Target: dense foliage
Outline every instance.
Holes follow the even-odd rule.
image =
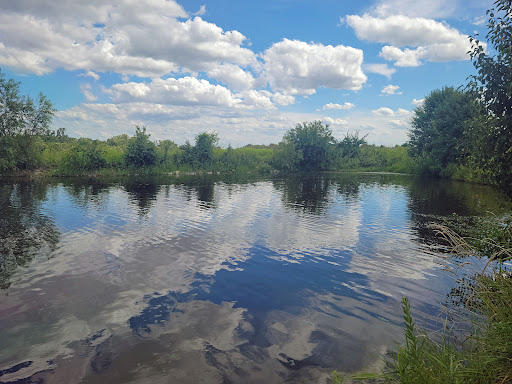
[[[20,83],[12,79],[6,80],[4,74],[0,72],[0,171],[35,168],[40,165],[42,151],[44,146],[40,136],[49,134],[49,126],[55,111],[51,102],[41,92],[35,102],[31,97],[20,94]]]
[[[300,170],[320,170],[330,168],[334,162],[335,153],[334,152],[336,141],[327,125],[319,121],[313,122],[306,122],[299,124],[294,128],[289,130],[283,137],[283,142],[287,145],[294,145],[294,150],[298,152],[297,159],[297,165]]]
[[[430,174],[437,175],[450,164],[461,163],[465,158],[468,150],[465,140],[465,132],[469,124],[476,116],[476,103],[471,94],[449,87],[431,92],[426,98],[423,104],[415,109],[411,123],[412,127],[409,133],[411,153],[425,163],[424,170]]]
[[[136,126],[135,136],[130,139],[127,146],[125,156],[127,165],[136,167],[151,166],[156,163],[156,145],[148,139],[150,135],[146,133],[146,126],[140,127]]]
[[[487,176],[491,181],[506,187],[512,186],[512,43],[512,0],[496,0],[494,8],[487,11],[489,18],[487,25],[488,31],[486,38],[492,45],[496,53],[492,54],[492,50],[485,51],[477,38],[471,38],[473,45],[471,55],[477,74],[470,77],[469,88],[481,102],[487,113],[484,119],[476,122],[474,127],[475,141],[471,150],[475,151],[473,160],[478,167],[491,170]]]

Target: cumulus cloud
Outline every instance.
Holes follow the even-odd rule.
[[[364,64],[363,67],[365,71],[371,73],[376,73],[385,76],[389,79],[390,79],[392,75],[396,72],[396,69],[390,67],[386,64]]]
[[[410,17],[403,15],[397,15],[381,18],[366,14],[362,16],[354,15],[346,15],[346,21],[355,31],[359,39],[387,44],[381,51],[380,56],[387,60],[394,61],[396,66],[417,66],[422,64],[422,60],[440,62],[469,59],[468,52],[471,46],[468,37],[457,30],[443,23],[430,19],[418,17]],[[398,47],[411,47],[403,49]]]
[[[274,109],[275,107],[271,99],[271,93],[267,91],[248,90],[243,92],[239,94],[243,99],[243,104],[248,107],[253,108],[270,109]]]
[[[373,114],[379,116],[399,116],[406,117],[410,115],[411,113],[410,111],[400,108],[399,108],[395,111],[387,107],[382,107],[372,111]]]
[[[220,105],[233,107],[237,104],[242,103],[240,99],[235,97],[230,90],[222,86],[209,83],[207,80],[201,80],[194,77],[186,77],[177,79],[173,78],[161,79],[153,79],[150,84],[133,82],[118,84],[114,84],[110,89],[114,102],[129,102],[140,101],[161,104],[184,105]]]
[[[285,106],[286,105],[294,104],[295,102],[295,97],[291,95],[286,95],[279,92],[275,92],[272,96],[273,99],[276,104]]]
[[[363,54],[362,50],[340,45],[334,46],[302,42],[302,41],[285,39],[280,42],[274,44],[264,52],[262,56],[264,63],[263,75],[273,89],[289,94],[308,95],[315,93],[315,89],[321,87],[340,89],[359,90],[367,78],[362,71],[361,66],[363,59]]]
[[[425,99],[413,99],[411,103],[412,104],[417,107],[421,106],[422,105],[423,105]]]
[[[0,65],[6,65],[19,72],[41,74],[52,72],[58,68],[99,72],[110,71],[141,76],[160,76],[183,68],[194,71],[206,71],[223,62],[246,66],[256,62],[255,54],[243,45],[246,38],[239,31],[224,31],[219,27],[198,17],[180,22],[179,18],[188,18],[188,14],[175,1],[157,0],[121,0],[115,5],[96,0],[85,2],[76,0],[64,2],[60,1],[40,3],[28,0],[2,3],[0,15]]]
[[[83,74],[79,74],[79,76],[84,77],[90,77],[97,81],[100,79],[100,76],[94,72],[92,71],[87,71],[87,72]]]
[[[401,92],[397,92],[400,87],[395,85],[386,85],[381,91],[381,95],[398,95],[403,93]]]
[[[275,93],[265,90],[245,90],[235,94],[227,88],[220,85],[215,85],[204,79],[188,76],[181,78],[157,78],[148,83],[142,83],[132,82],[115,84],[105,91],[111,94],[112,100],[117,103],[132,103],[136,102],[151,103],[162,105],[189,106],[220,106],[237,109],[242,108],[270,110],[276,109],[275,104],[282,105],[292,104],[296,99],[292,96]]]
[[[345,126],[349,124],[350,123],[346,120],[339,118],[323,117],[323,121],[326,123],[330,125],[334,125]]]
[[[435,18],[449,17],[454,14],[458,3],[455,1],[448,2],[445,0],[380,0],[375,7],[374,11],[378,16],[383,17],[399,14],[415,17],[420,16],[422,17]]]
[[[391,109],[386,107],[382,107],[380,108],[372,111],[373,114],[379,116],[394,116],[394,111]]]
[[[217,66],[208,71],[209,77],[213,78],[227,85],[231,90],[239,91],[249,89],[253,87],[255,82],[253,75],[249,72],[245,71],[237,65],[227,63]]]
[[[354,104],[349,102],[345,102],[344,104],[337,104],[331,103],[325,104],[322,108],[322,110],[335,109],[347,110],[348,109],[354,108],[355,106]]]
[[[92,87],[91,84],[87,83],[86,84],[82,84],[80,88],[85,97],[88,102],[96,101],[99,98],[91,92]]]

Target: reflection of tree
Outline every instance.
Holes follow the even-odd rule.
[[[416,178],[410,189],[411,195],[410,208],[413,212],[432,215],[450,215],[454,213],[465,216],[485,214],[486,212],[491,211],[497,214],[503,212],[506,207],[508,199],[496,189],[491,187],[461,182],[435,179],[421,178]]]
[[[290,206],[296,209],[312,213],[322,213],[328,206],[330,201],[329,194],[332,188],[332,181],[328,175],[318,175],[306,174],[298,176],[291,176],[285,179],[281,179],[274,181],[274,187],[278,190],[282,191],[282,198],[285,204]]]
[[[47,216],[42,213],[41,202],[46,198],[47,184],[26,182],[0,185],[0,289],[7,289],[10,285],[10,279],[18,267],[26,266],[38,255],[47,255],[56,248],[60,235],[53,221]]]
[[[212,178],[202,177],[198,179],[195,178],[183,181],[181,186],[185,192],[188,200],[197,199],[200,207],[203,208],[215,208],[215,180]]]
[[[125,181],[123,186],[128,193],[132,201],[138,205],[140,215],[142,216],[146,215],[149,211],[153,202],[156,200],[157,195],[160,190],[161,185],[157,183],[156,179],[148,177],[149,178],[145,178],[129,179]]]
[[[88,206],[93,202],[99,205],[103,202],[103,198],[108,194],[108,189],[110,185],[102,180],[97,178],[69,178],[61,180],[66,189],[69,194],[79,206],[84,207]]]

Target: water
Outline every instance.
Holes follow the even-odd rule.
[[[405,175],[305,175],[286,178],[145,178],[102,181],[77,179],[41,181],[5,180],[0,182],[0,382],[82,383],[325,383],[333,368],[348,373],[377,367],[386,351],[402,337],[400,300],[405,294],[411,300],[415,316],[426,326],[434,326],[441,306],[454,282],[428,247],[437,241],[425,224],[450,215],[477,216],[510,210],[503,196],[491,188],[455,182],[416,179]]]

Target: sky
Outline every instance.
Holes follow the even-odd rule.
[[[125,133],[133,136],[136,125],[146,126],[153,140],[172,140],[181,145],[203,131],[217,131],[222,146],[278,143],[285,132],[302,122],[320,120],[329,126],[338,139],[357,131],[371,143],[379,145],[400,145],[406,141],[413,111],[431,91],[447,86],[462,87],[475,70],[467,53],[471,46],[467,37],[478,33],[483,41],[486,33],[486,10],[492,7],[492,0],[378,0],[374,1],[324,0],[260,0],[256,1],[194,0],[178,2],[171,0],[51,0],[0,1],[0,70],[8,77],[21,82],[21,92],[35,97],[41,91],[55,104],[57,111],[52,123],[52,129],[64,127],[70,136],[104,139]]]

